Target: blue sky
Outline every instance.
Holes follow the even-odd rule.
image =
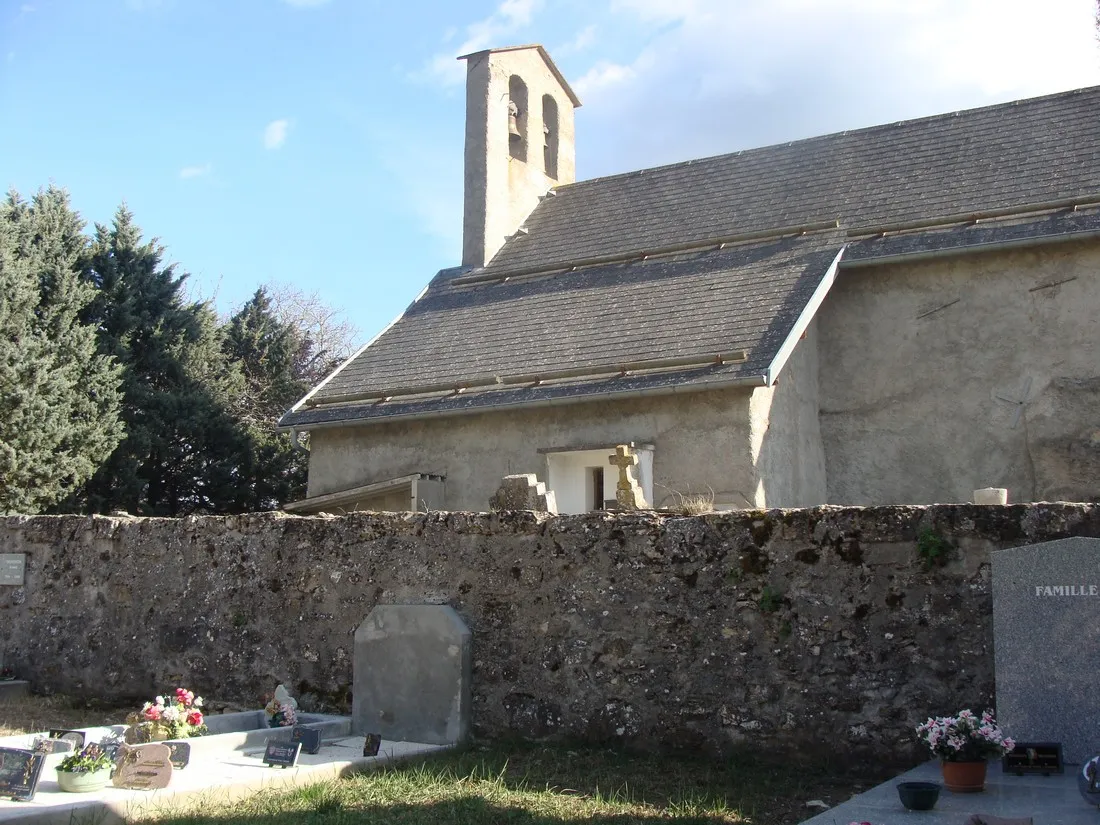
[[[406,306],[439,268],[458,263],[461,243],[463,72],[454,55],[489,47],[536,42],[544,43],[585,104],[577,113],[577,166],[580,179],[836,131],[1100,83],[1100,52],[1091,0],[484,0],[0,0],[0,182],[26,195],[51,182],[64,186],[87,222],[106,222],[125,200],[147,235],[158,236],[182,271],[191,273],[192,295],[211,298],[226,313],[266,282],[290,283],[344,310],[366,340]]]

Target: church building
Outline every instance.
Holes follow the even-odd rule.
[[[618,471],[608,456],[628,444],[639,461],[630,469],[647,507],[676,508],[686,497],[702,496],[717,509],[969,501],[976,488],[1007,487],[1010,500],[1100,500],[1100,87],[855,130],[585,181],[575,182],[574,110],[581,103],[541,45],[468,54],[462,265],[440,271],[407,310],[286,413],[278,424],[296,439],[309,432],[309,496],[285,507],[295,513],[377,510],[485,510],[503,475],[533,473],[554,493],[560,513],[600,509],[615,500]]]

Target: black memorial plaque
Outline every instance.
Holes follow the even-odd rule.
[[[302,747],[301,742],[288,743],[268,740],[262,762],[269,766],[290,767],[295,766]]]
[[[321,747],[321,731],[316,729],[309,728],[301,726],[295,726],[292,731],[291,740],[292,743],[300,743],[302,752],[309,754],[317,754]]]
[[[170,753],[169,757],[174,769],[184,769],[189,763],[191,752],[191,747],[189,743],[178,741],[170,741],[165,743],[169,748]]]
[[[1002,762],[1002,768],[1004,773],[1014,773],[1018,776],[1029,774],[1037,774],[1048,776],[1054,773],[1064,773],[1061,742],[1037,742],[1033,743],[1017,742],[1014,750],[1004,756]]]
[[[45,760],[45,755],[29,750],[0,747],[0,797],[9,797],[16,801],[30,801],[34,797]]]
[[[378,753],[382,739],[380,734],[372,733],[366,735],[363,750],[363,756],[367,757],[376,756]]]

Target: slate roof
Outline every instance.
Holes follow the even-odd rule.
[[[765,375],[840,250],[850,263],[1100,230],[1100,210],[1075,211],[1053,208],[1062,202],[1100,203],[1100,86],[1024,101],[832,135],[572,184],[543,200],[526,222],[527,233],[512,237],[485,269],[442,271],[405,314],[284,417],[279,426],[298,427],[545,403],[566,403],[583,398],[655,390],[690,389]],[[565,376],[517,387],[510,379],[570,369],[596,372],[613,364],[671,357],[704,357],[746,351],[745,361],[624,374]],[[1018,209],[1025,205],[1044,207],[1046,215],[961,224],[875,236],[870,229]],[[641,253],[731,238],[732,243],[642,258]],[[796,226],[810,229],[806,234],[778,234]]]
[[[871,227],[995,210],[1086,195],[1100,201],[1100,86],[1037,98],[824,136],[582,182],[559,188],[556,196],[545,198],[526,221],[527,234],[511,238],[484,270],[499,272],[712,239],[734,234],[838,220],[844,228]]]

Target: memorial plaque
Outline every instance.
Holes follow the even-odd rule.
[[[0,797],[9,797],[16,801],[30,801],[34,797],[45,760],[45,755],[29,750],[0,747]]]
[[[72,740],[66,739],[43,737],[36,737],[33,742],[32,746],[32,750],[37,753],[48,755],[62,753],[70,753],[78,749]]]
[[[301,726],[295,726],[292,731],[291,739],[292,743],[300,743],[302,747],[302,752],[309,754],[317,754],[321,746],[321,731],[316,729],[308,728]]]
[[[189,743],[180,741],[171,741],[164,743],[170,748],[170,761],[175,769],[184,769],[189,763],[191,751],[191,747]]]
[[[372,733],[366,735],[364,743],[363,756],[367,757],[376,756],[378,753],[382,739],[380,734]]]
[[[83,731],[60,729],[49,729],[48,734],[49,738],[53,740],[61,740],[71,742],[74,750],[82,750],[86,743],[86,737]]]
[[[1062,749],[1060,743],[1034,743],[1016,742],[1014,750],[1003,757],[1002,768],[1004,773],[1015,773],[1018,777],[1027,774],[1037,774],[1048,776],[1054,773],[1063,774]]]
[[[263,762],[269,766],[290,767],[295,766],[302,747],[301,742],[288,743],[268,740],[263,758]]]
[[[1081,764],[1096,751],[1100,736],[1100,717],[1096,713],[1095,663],[1100,661],[1100,539],[1078,537],[992,552],[993,621],[997,717],[1007,735],[1018,741],[1061,744],[1065,764]]]
[[[167,787],[171,781],[173,766],[170,757],[171,752],[169,746],[160,742],[137,745],[123,744],[119,746],[119,756],[112,782],[114,787],[132,789],[149,790]]]
[[[25,579],[25,562],[26,554],[19,553],[13,554],[0,554],[0,585],[23,586]]]

